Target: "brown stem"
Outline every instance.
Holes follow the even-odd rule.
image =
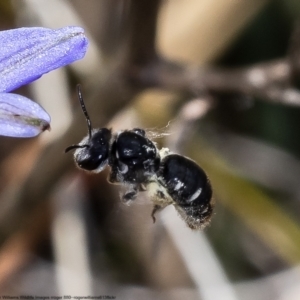
[[[254,97],[258,97],[267,101],[282,104],[300,106],[300,92],[289,85],[291,76],[292,69],[288,59],[279,60],[255,65],[248,67],[233,69],[210,67],[192,67],[160,59],[156,59],[142,68],[136,68],[128,75],[133,78],[135,82],[144,87],[155,87],[192,93],[205,93],[209,92],[216,93],[229,93],[227,92],[239,93]]]

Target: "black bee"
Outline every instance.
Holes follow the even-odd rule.
[[[109,182],[122,184],[126,186],[126,190],[120,198],[125,202],[136,199],[138,192],[148,192],[154,205],[152,217],[155,223],[155,213],[172,203],[180,215],[190,228],[195,229],[200,229],[206,226],[209,222],[213,211],[212,196],[212,188],[209,180],[206,174],[195,162],[188,158],[177,154],[172,154],[166,147],[159,151],[155,143],[150,140],[143,129],[135,128],[131,130],[126,130],[112,135],[111,129],[104,128],[96,129],[92,129],[90,118],[85,107],[80,87],[78,84],[78,97],[88,125],[88,135],[78,144],[67,147],[65,152],[75,149],[74,156],[74,160],[78,167],[87,171],[100,172],[109,164],[111,171],[109,177]]]

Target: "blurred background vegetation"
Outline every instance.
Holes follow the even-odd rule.
[[[1,0],[0,5],[0,30],[24,26],[43,26],[53,28],[76,24],[85,28],[90,44],[86,58],[70,66],[50,73],[28,86],[22,87],[19,92],[40,102],[52,117],[52,131],[36,139],[25,140],[0,137],[0,295],[72,296],[105,295],[119,299],[191,299],[292,300],[300,298],[300,141],[299,137],[300,117],[299,82],[300,40],[299,28],[300,2],[296,0],[167,0],[163,1],[131,0]],[[170,133],[166,138],[155,140],[160,145],[195,159],[206,171],[214,188],[215,213],[210,226],[202,232],[191,232],[172,207],[165,208],[154,225],[150,216],[152,207],[147,195],[141,194],[137,202],[125,207],[119,200],[120,187],[109,185],[106,181],[108,170],[96,175],[87,174],[75,168],[72,157],[63,153],[67,146],[79,142],[86,133],[86,124],[79,106],[75,86],[81,82],[87,108],[95,127],[108,126],[116,130],[138,127]]]

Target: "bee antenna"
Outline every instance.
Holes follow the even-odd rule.
[[[88,128],[89,139],[92,135],[92,126],[91,121],[85,106],[81,90],[81,85],[79,84],[78,83],[77,88],[78,98],[83,112],[85,116]]]
[[[69,152],[71,150],[81,148],[87,148],[90,146],[86,145],[72,145],[70,146],[65,149],[65,153]]]

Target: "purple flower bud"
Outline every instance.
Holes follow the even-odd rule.
[[[50,129],[50,116],[36,103],[27,98],[20,95],[9,93],[0,93],[0,135],[18,137],[32,137],[37,135],[47,129]]]
[[[87,47],[87,40],[81,27],[66,27],[56,30],[31,27],[33,28],[22,28],[4,31],[0,32],[0,92],[8,92],[33,81],[49,71],[66,65],[82,58],[85,54]]]
[[[5,94],[25,84],[32,82],[46,73],[57,68],[64,66],[77,60],[83,58],[87,50],[88,42],[81,27],[66,27],[55,30],[31,27],[33,28],[22,28],[4,31],[0,32],[0,135],[19,137],[29,137],[34,136],[49,128],[50,117],[39,105],[24,97],[13,94]]]

